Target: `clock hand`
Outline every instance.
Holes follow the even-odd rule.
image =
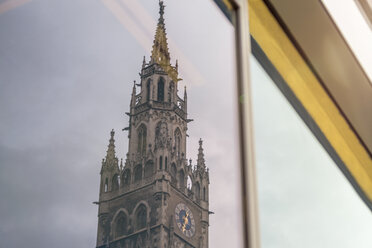
[[[187,224],[188,224],[188,218],[189,214],[187,211],[186,214],[183,218],[184,222],[184,223],[182,227],[182,231],[184,232]]]

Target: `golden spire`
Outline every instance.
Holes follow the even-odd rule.
[[[165,27],[164,20],[164,4],[162,0],[160,0],[159,2],[160,10],[159,9],[160,18],[159,16],[156,32],[153,47],[152,46],[151,62],[161,64],[159,65],[168,66],[170,65],[170,55],[169,53],[167,40]]]

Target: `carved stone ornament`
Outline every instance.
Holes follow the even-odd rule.
[[[146,113],[142,113],[138,115],[133,118],[134,120],[132,124],[136,127],[140,125],[142,121],[149,122],[151,116],[150,115],[148,112],[144,112]]]
[[[155,149],[164,148],[166,148],[170,146],[170,140],[167,123],[162,121],[157,124],[155,132]]]

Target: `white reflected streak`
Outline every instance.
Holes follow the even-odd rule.
[[[371,50],[372,38],[372,32],[359,9],[355,1],[349,0],[340,1],[336,0],[321,0],[327,9],[352,51],[366,73],[372,85],[372,54]]]
[[[146,51],[150,53],[152,45],[152,41],[134,21],[120,5],[117,1],[113,0],[102,0],[102,1],[106,7],[110,10],[119,21],[134,37]]]
[[[150,37],[154,37],[155,33],[155,29],[157,24],[156,20],[150,15],[142,5],[140,2],[131,0],[121,0],[121,1],[128,9],[136,19],[137,22],[141,23],[141,25],[145,30],[145,31],[149,36]],[[168,43],[169,41],[169,34],[168,36]]]
[[[114,0],[102,0],[115,16],[119,19],[122,24],[136,39],[144,48],[146,51],[151,52],[152,44],[155,33],[157,23],[154,19],[138,1],[128,0],[120,0],[125,7],[124,9],[119,3]],[[177,58],[179,62],[179,65],[182,69],[182,77],[187,85],[197,85],[202,84],[206,81],[199,71],[176,44],[171,38],[168,33],[168,43],[171,49],[170,53],[172,57]],[[134,20],[130,17],[126,11],[125,8],[129,10],[132,16],[136,19]]]
[[[0,14],[2,14],[17,7],[18,7],[31,1],[32,0],[9,0],[0,4]]]

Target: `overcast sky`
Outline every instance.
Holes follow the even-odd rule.
[[[138,80],[144,54],[149,59],[158,13],[158,0],[131,1],[49,0],[34,0],[7,11],[0,13],[0,199],[0,247],[95,247],[97,219],[97,206],[92,204],[98,197],[100,165],[107,148],[110,131],[113,127],[116,131],[117,157],[124,158],[127,151],[127,134],[119,130],[127,126],[128,120],[124,113],[128,111],[133,80]],[[236,137],[234,125],[234,77],[233,28],[211,1],[168,1],[165,15],[172,62],[178,59],[181,76],[184,80],[179,87],[179,95],[183,96],[183,86],[188,85],[189,117],[196,121],[189,123],[188,158],[196,159],[199,138],[203,138],[207,164],[210,169],[211,177],[210,209],[217,214],[211,216],[210,238],[212,247],[232,245],[237,248],[240,223]],[[231,241],[223,237],[227,229],[230,233]]]
[[[0,0],[0,200],[0,247],[94,247],[96,242],[97,206],[92,204],[98,197],[100,165],[107,148],[110,129],[116,129],[117,157],[124,158],[127,151],[127,134],[119,130],[127,126],[128,120],[124,113],[128,111],[133,79],[139,81],[139,73],[144,55],[149,58],[158,12],[158,0],[18,0],[16,4],[10,6],[8,0]],[[372,216],[322,148],[257,63],[252,58],[252,72],[261,231],[263,247],[345,247],[372,248]],[[215,212],[210,221],[210,247],[239,247],[240,223],[235,111],[233,28],[210,0],[168,0],[165,17],[172,61],[179,60],[180,76],[184,79],[179,88],[182,96],[184,84],[188,87],[189,117],[195,120],[190,123],[187,156],[195,161],[199,138],[203,138],[207,165],[211,169],[210,208]]]

